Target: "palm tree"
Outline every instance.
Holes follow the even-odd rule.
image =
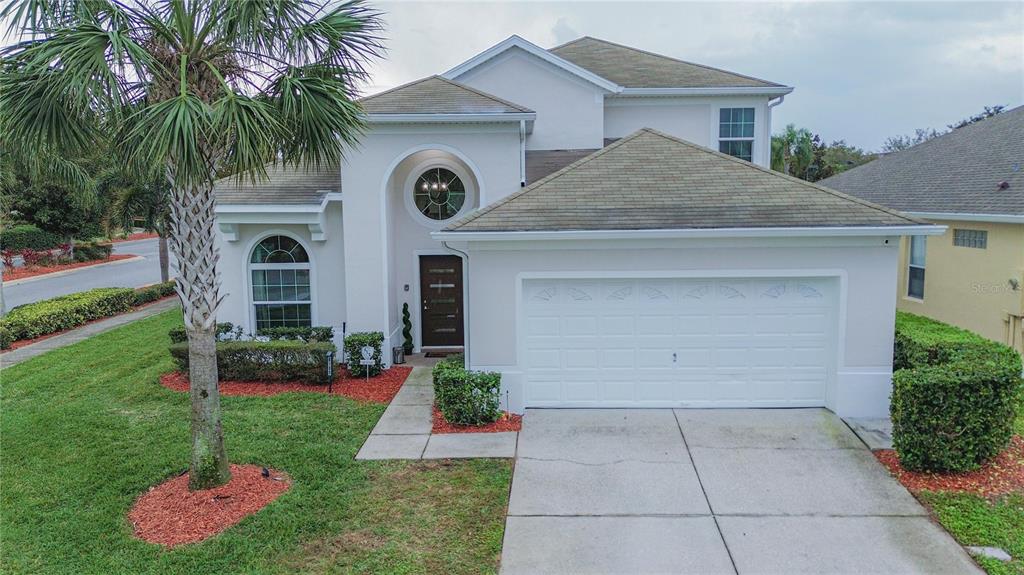
[[[227,482],[231,477],[223,439],[217,379],[215,323],[222,296],[219,292],[213,186],[216,173],[225,171],[253,181],[266,176],[265,165],[272,161],[307,167],[339,164],[344,147],[356,144],[365,120],[355,98],[355,83],[365,78],[365,65],[382,54],[380,14],[357,0],[340,3],[320,0],[13,0],[0,13],[24,40],[3,50],[4,63],[0,72],[0,133],[33,149],[51,148],[59,152],[87,149],[100,133],[133,165],[160,166],[170,184],[170,248],[178,263],[175,278],[189,340],[191,431],[190,489],[207,489]]]
[[[772,137],[771,148],[771,168],[776,171],[806,179],[808,170],[812,169],[814,158],[814,136],[805,128],[798,129],[792,124],[788,124],[783,133]]]
[[[120,163],[109,167],[98,175],[97,188],[111,199],[110,216],[119,224],[122,229],[129,232],[140,221],[144,230],[158,234],[158,253],[161,276],[161,282],[169,282],[169,257],[168,234],[171,227],[171,212],[170,208],[171,188],[166,178],[157,171],[145,176],[146,170],[125,170]]]

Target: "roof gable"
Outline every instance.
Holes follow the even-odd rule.
[[[627,88],[783,88],[779,84],[699,64],[693,63],[586,36],[548,50],[553,54]]]
[[[577,161],[498,202],[477,211],[444,229],[451,232],[500,232],[588,230],[667,230],[733,228],[892,226],[921,225],[925,223],[895,211],[704,148],[647,128],[645,128]]]
[[[532,111],[522,106],[440,76],[436,75],[408,83],[374,95],[363,98],[359,101],[365,112],[371,115],[410,114],[515,114],[532,113]]]
[[[516,35],[515,34],[502,42],[482,52],[444,73],[443,76],[450,79],[457,79],[471,70],[514,48],[519,48],[525,52],[592,84],[611,92],[617,92],[622,88],[613,82],[575,64],[563,59],[544,49]]]
[[[902,151],[887,155],[824,180],[827,185],[859,197],[911,212],[1024,216],[1024,105],[932,139]],[[1000,189],[999,182],[1006,182],[1006,189]]]

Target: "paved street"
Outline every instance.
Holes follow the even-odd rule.
[[[13,285],[4,285],[4,296],[7,309],[23,304],[99,287],[136,287],[159,282],[160,276],[158,253],[158,239],[148,239],[114,244],[114,254],[132,254],[142,256],[146,259],[78,269],[70,273],[23,282]]]

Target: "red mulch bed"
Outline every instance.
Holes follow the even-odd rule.
[[[368,380],[364,377],[352,377],[344,367],[338,369],[332,392],[336,395],[342,395],[359,401],[374,402],[387,404],[392,400],[411,371],[411,367],[395,366]],[[315,385],[300,383],[253,381],[221,381],[219,385],[220,394],[227,396],[271,396],[288,392],[300,392],[327,393],[328,389],[327,385]],[[189,392],[189,379],[187,374],[179,372],[172,372],[160,376],[160,384],[175,391]]]
[[[36,343],[94,323],[115,317],[122,314],[104,317],[95,319],[70,329],[48,334],[31,339],[22,340],[18,340],[12,343],[10,347],[0,352],[1,355],[10,351]],[[169,299],[179,297],[175,294],[137,306],[130,310],[123,313],[130,313]]]
[[[522,420],[521,415],[504,412],[498,421],[484,426],[474,426],[453,424],[448,422],[444,417],[440,410],[434,405],[433,412],[432,433],[436,434],[455,433],[486,433],[509,432],[517,432],[521,430]]]
[[[971,472],[951,474],[923,473],[907,471],[901,467],[896,452],[888,449],[875,451],[876,458],[905,486],[912,492],[922,491],[965,492],[974,493],[987,498],[997,497],[1014,492],[1024,492],[1024,437],[1014,436],[1009,447],[994,459],[977,470]]]
[[[110,241],[113,243],[119,243],[123,242],[141,240],[155,238],[159,237],[157,233],[142,232],[130,234],[126,237],[116,238],[112,238]]]
[[[135,536],[147,542],[171,547],[183,544],[199,542],[224,530],[263,508],[289,489],[291,483],[288,477],[271,469],[269,477],[262,477],[262,467],[254,465],[230,465],[232,478],[227,484],[213,489],[190,492],[188,488],[188,474],[181,475],[152,488],[138,499],[128,514]]]
[[[94,260],[83,262],[78,262],[54,265],[52,266],[37,266],[29,268],[19,267],[12,270],[6,268],[3,272],[3,281],[7,282],[73,269],[87,267],[114,261],[137,257],[131,254],[116,254],[104,259]]]

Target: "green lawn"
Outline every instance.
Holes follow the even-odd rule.
[[[942,525],[964,546],[991,546],[1003,548],[1015,559],[1009,563],[1003,563],[997,560],[980,558],[979,562],[989,575],[1024,575],[1024,493],[1018,493],[993,501],[971,494],[937,493],[925,492],[918,496],[930,506]],[[1024,435],[1024,394],[1021,395],[1021,404],[1015,424],[1017,434]]]
[[[355,462],[352,458],[382,412],[383,406],[359,404],[341,397],[302,393],[265,398],[223,397],[224,427],[231,461],[264,465],[288,472],[294,481],[291,489],[265,509],[209,541],[168,550],[133,539],[125,514],[137,496],[149,487],[181,472],[188,462],[188,397],[159,387],[157,376],[173,368],[166,349],[168,329],[181,321],[174,310],[0,371],[0,435],[2,442],[0,486],[0,571],[12,573],[326,573],[349,572],[412,573],[477,573],[497,570],[511,470],[509,461],[489,460],[423,463]]]
[[[924,492],[918,496],[930,505],[944,527],[963,545],[1000,547],[1015,558],[1009,563],[1003,563],[997,560],[980,558],[979,562],[990,575],[1024,575],[1024,494],[1013,494],[992,503],[979,496],[968,494],[936,493]]]

